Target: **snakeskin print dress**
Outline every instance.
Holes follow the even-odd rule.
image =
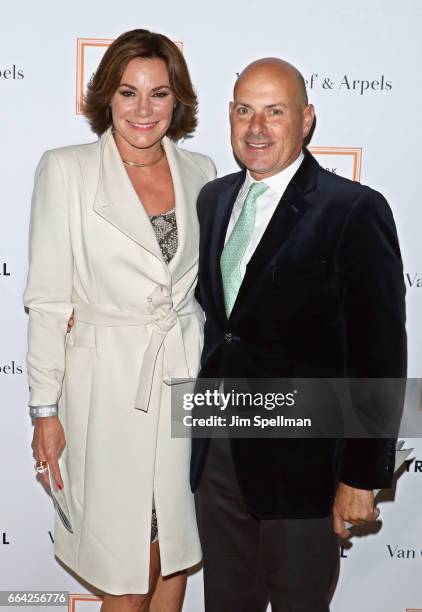
[[[164,260],[168,264],[176,252],[178,244],[178,238],[175,209],[174,208],[166,212],[149,217],[163,256]],[[158,541],[158,527],[154,499],[153,501],[151,528],[151,543]]]

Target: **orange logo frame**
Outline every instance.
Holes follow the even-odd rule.
[[[90,47],[108,47],[115,39],[77,38],[77,44],[76,73],[76,114],[82,114],[83,104],[84,89],[85,55],[86,49]],[[182,53],[183,53],[183,43],[179,41],[174,41]]]
[[[70,594],[69,597],[68,612],[77,612],[76,607],[76,602],[98,601],[102,601],[104,597],[102,597],[87,593],[87,594],[80,595]]]
[[[353,177],[352,177],[354,181],[360,181],[361,177],[362,163],[362,147],[327,147],[309,146],[308,148],[311,153],[317,155],[338,155],[349,156],[353,157]]]

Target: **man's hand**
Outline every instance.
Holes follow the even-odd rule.
[[[352,487],[341,482],[338,487],[333,508],[333,525],[335,533],[342,538],[347,538],[351,535],[349,530],[345,528],[345,521],[353,525],[358,525],[376,521],[379,515],[379,509],[374,506],[374,496],[372,491],[365,490]]]
[[[67,329],[67,333],[71,333],[70,332],[74,324],[74,311],[72,311],[72,313],[68,321]]]

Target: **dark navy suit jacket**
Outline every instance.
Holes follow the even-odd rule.
[[[245,178],[244,170],[207,183],[200,193],[197,207],[200,225],[200,240],[198,298],[206,314],[205,336],[200,378],[222,377],[226,378],[317,377],[344,378],[403,377],[406,373],[405,290],[400,252],[393,216],[384,196],[372,189],[328,172],[305,149],[305,157],[282,197],[249,263],[230,317],[226,318],[220,267],[220,258],[233,205]],[[390,486],[394,467],[394,439],[231,439],[232,456],[243,496],[250,512],[261,518],[281,518],[320,517],[329,515],[339,480],[355,487],[366,489]],[[207,455],[209,440],[192,439],[191,484],[193,491],[198,486]]]

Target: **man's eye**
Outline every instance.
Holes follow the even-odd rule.
[[[274,108],[270,111],[272,115],[278,116],[283,114],[283,112],[282,110],[277,108]]]
[[[237,112],[237,114],[244,115],[246,115],[248,113],[248,109],[244,107],[238,107]]]

